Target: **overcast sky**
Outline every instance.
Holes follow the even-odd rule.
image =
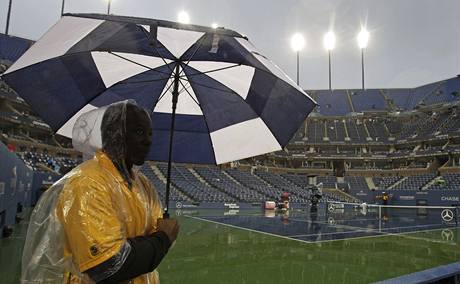
[[[300,56],[300,85],[306,89],[328,89],[328,68],[327,53],[323,46],[323,35],[330,29],[334,30],[338,41],[332,55],[332,88],[361,88],[361,60],[360,51],[357,46],[356,36],[363,24],[370,32],[369,46],[365,52],[366,88],[382,88],[413,87],[453,77],[460,73],[460,0],[305,0],[301,1],[289,0],[170,0],[166,1],[148,0],[113,0],[111,10],[113,14],[145,17],[176,21],[179,10],[187,10],[193,24],[209,25],[213,22],[247,35],[260,51],[270,58],[295,80],[296,76],[296,57],[290,46],[290,38],[294,32],[300,32],[305,36],[307,43]],[[62,0],[13,0],[9,34],[36,40],[53,24],[59,19]],[[65,11],[79,13],[86,12],[107,13],[107,0],[66,0]],[[0,0],[0,17],[1,33],[5,30],[8,4],[9,0]]]

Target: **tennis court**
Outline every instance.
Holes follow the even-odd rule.
[[[456,207],[422,207],[380,206],[366,205],[364,209],[360,204],[342,203],[329,203],[328,205],[322,204],[317,212],[310,212],[307,208],[281,212],[266,210],[264,214],[225,216],[211,216],[191,217],[199,220],[206,221],[231,227],[304,242],[317,242],[396,234],[440,229],[456,227]],[[443,212],[449,215],[443,217]]]
[[[324,204],[319,207],[317,212],[310,212],[310,208],[292,209],[288,212],[256,210],[237,210],[179,209],[172,212],[179,220],[181,227],[180,236],[159,269],[163,283],[369,283],[460,261],[460,230],[454,219],[448,222],[443,220],[441,213],[445,208],[381,208],[368,206],[366,211],[361,206],[345,205],[337,205],[333,209]],[[2,253],[0,261],[0,278],[3,283],[17,283],[20,271],[20,258],[27,220],[17,225],[13,238],[0,240],[0,249],[9,253]]]

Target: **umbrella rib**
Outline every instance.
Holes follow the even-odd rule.
[[[175,81],[171,81],[171,82],[164,92],[162,93],[164,94],[161,94],[157,101],[157,103],[162,99],[169,90],[173,84],[174,82]],[[155,104],[154,109],[156,105],[157,104]],[[152,111],[153,113],[153,110]]]
[[[200,72],[198,71],[197,73],[189,75],[185,74],[186,75],[180,77],[185,78],[186,78],[188,82],[192,82],[195,84],[212,89],[224,92],[230,93],[234,93],[234,91],[229,92],[226,90],[221,89],[214,87],[208,86],[204,84],[200,83],[198,83],[189,79],[189,77],[200,75],[202,75],[208,73],[219,71],[226,69],[232,68],[242,65],[240,64],[234,64],[236,65],[224,67],[204,72]],[[182,68],[182,72],[184,72],[185,73],[184,68]],[[211,78],[211,79],[219,82],[218,80]]]
[[[210,73],[224,70],[232,68],[241,66],[241,64],[235,64],[235,65],[224,67],[219,68],[211,70],[210,70],[203,72],[196,72],[198,73],[182,76],[180,77],[190,77],[199,75],[206,74]]]
[[[157,47],[155,43],[154,45],[155,51],[156,51],[167,68],[169,69],[170,73],[162,72],[155,70],[154,71],[161,73],[167,74],[170,77],[168,78],[173,78],[173,76],[171,74],[173,73],[173,69],[171,68],[170,64],[168,64],[163,56],[162,56]],[[153,113],[155,108],[158,103],[166,94],[170,89],[174,82],[175,81],[172,81],[162,94],[161,94],[156,102],[152,108],[152,113]],[[146,66],[144,66],[141,64],[125,58],[116,54],[113,54],[121,58],[149,69],[154,70]],[[149,35],[145,29],[142,29],[145,35],[148,37]],[[153,82],[154,80],[150,81]]]
[[[187,80],[190,82],[197,85],[211,89],[223,92],[230,93],[235,93],[235,92],[231,90],[232,91],[229,91],[222,89],[210,86],[200,83],[197,82],[192,80]]]
[[[193,57],[197,52],[202,45],[204,37],[204,35],[200,38],[199,43],[199,45],[198,45],[193,53],[185,64],[187,67],[188,65],[192,59]]]
[[[117,84],[123,85],[132,84],[147,83],[159,81],[165,80],[167,78],[160,78],[160,79],[144,80],[132,82],[121,82]],[[171,78],[170,76],[169,78]]]
[[[197,52],[202,45],[203,40],[204,38],[204,34],[199,40],[199,44],[196,48],[192,55],[191,55],[187,61],[187,62],[183,63],[186,65],[184,66],[188,66],[188,65],[192,59],[193,57]],[[182,68],[181,72],[179,74],[180,77],[184,72],[185,74],[184,68]]]
[[[160,53],[156,45],[155,46],[154,45],[155,49],[160,56],[160,57],[165,64],[168,68],[171,73],[175,72],[174,71],[173,68],[171,68],[169,64],[168,65],[165,59]]]
[[[195,99],[187,89],[186,87],[180,79],[179,81],[180,83],[184,89],[192,99],[198,106],[200,106],[199,102],[196,100]],[[191,88],[191,85],[190,86]]]
[[[168,68],[171,73],[173,72],[173,70],[166,61],[159,51],[156,44],[153,44],[153,46],[155,49],[155,50],[158,54],[164,63]],[[150,36],[145,29],[142,29],[144,33],[147,37],[148,38]],[[165,48],[167,51],[166,47]]]
[[[159,71],[155,69],[145,65],[132,60],[119,55],[109,51],[108,53],[118,57],[132,63],[140,66],[150,70],[153,71],[164,74],[167,74],[169,77],[169,73],[165,72]],[[165,60],[163,60],[166,65],[168,65]]]

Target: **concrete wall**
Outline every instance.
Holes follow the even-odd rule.
[[[0,213],[2,216],[0,222],[4,221],[0,226],[7,225],[13,225],[15,222],[15,218],[17,210],[18,204],[25,206],[31,206],[32,200],[32,193],[33,171],[25,165],[21,159],[16,156],[16,154],[9,152],[7,148],[4,144],[0,143]]]

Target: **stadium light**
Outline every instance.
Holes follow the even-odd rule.
[[[185,11],[181,11],[180,13],[179,11],[178,17],[177,19],[179,23],[185,24],[189,24],[190,23],[190,19],[189,14]]]
[[[301,51],[304,48],[305,44],[305,40],[302,34],[298,33],[296,33],[292,36],[291,41],[291,46],[294,51],[297,52]]]
[[[218,24],[214,22],[214,23],[211,24],[211,26],[213,29],[217,29],[219,25]]]
[[[358,43],[358,45],[361,50],[361,63],[362,71],[362,87],[363,91],[365,88],[364,81],[365,76],[364,69],[364,50],[367,48],[369,39],[369,32],[364,28],[363,27],[357,37]]]
[[[368,43],[369,39],[369,32],[364,28],[363,27],[357,37],[359,48],[363,49],[367,48]]]
[[[9,4],[7,14],[7,18],[5,31],[5,35],[8,35],[9,27],[10,18],[12,6],[12,0],[9,0]]]
[[[335,34],[331,31],[330,31],[326,33],[323,40],[324,46],[328,51],[333,50],[335,46],[336,40]]]
[[[323,40],[324,46],[328,52],[329,72],[329,90],[331,90],[331,53],[335,46],[336,40],[335,34],[331,31],[330,31],[326,33]]]
[[[296,51],[297,63],[297,85],[299,85],[299,55],[300,51],[304,48],[305,44],[305,40],[302,34],[298,33],[295,33],[291,38],[291,46],[294,51],[295,53]]]

